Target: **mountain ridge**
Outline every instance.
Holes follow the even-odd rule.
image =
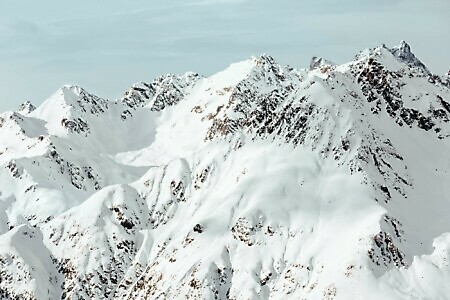
[[[4,298],[44,299],[61,297],[67,299],[110,298],[179,298],[246,299],[251,298],[346,299],[353,297],[400,299],[444,299],[449,292],[446,283],[450,276],[450,229],[447,179],[450,166],[447,153],[450,149],[450,91],[444,77],[433,75],[403,41],[392,49],[382,46],[362,51],[350,63],[335,65],[323,59],[313,59],[309,70],[279,65],[269,54],[250,58],[210,77],[204,77],[194,73],[161,76],[152,81],[135,84],[119,100],[107,101],[76,86],[64,86],[36,109],[28,102],[17,112],[0,113],[0,208],[0,296]],[[28,250],[29,244],[36,249],[34,254]]]

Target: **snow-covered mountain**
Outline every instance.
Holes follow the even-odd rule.
[[[393,49],[383,46],[362,51],[349,63],[338,65],[322,58],[313,58],[309,68],[299,70],[277,64],[272,57],[265,55],[234,64],[225,70],[207,78],[194,73],[161,76],[152,81],[136,84],[119,100],[111,101],[100,98],[77,86],[64,86],[37,108],[30,103],[23,104],[19,111],[0,113],[0,299],[377,299],[450,299],[450,76],[436,76],[412,53],[408,44],[404,42]]]

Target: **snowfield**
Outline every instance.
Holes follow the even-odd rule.
[[[314,58],[309,68],[299,70],[277,64],[268,54],[248,59],[210,77],[203,77],[195,73],[160,76],[152,81],[135,84],[120,100],[110,101],[96,96],[77,86],[64,86],[38,107],[26,102],[17,112],[0,113],[0,299],[376,299],[450,299],[450,75],[436,76],[413,54],[407,42],[393,48],[382,46],[362,51],[350,62],[339,66],[321,58]]]

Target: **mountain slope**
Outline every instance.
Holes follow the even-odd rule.
[[[161,76],[151,82],[135,84],[120,100],[106,101],[76,86],[64,86],[36,109],[28,102],[18,111],[0,114],[0,294],[2,298],[45,299],[51,298],[78,299],[103,298],[128,299],[142,298],[275,299],[446,299],[449,294],[450,222],[449,181],[450,161],[450,92],[447,78],[433,75],[412,52],[408,44],[403,42],[393,49],[383,46],[362,51],[349,63],[336,65],[324,59],[314,58],[309,69],[299,70],[277,64],[272,57],[265,55],[234,64],[225,70],[207,78],[194,73]]]

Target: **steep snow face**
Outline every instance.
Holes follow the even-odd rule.
[[[431,74],[405,43],[391,49],[383,46],[361,52],[349,63],[336,65],[322,58],[314,58],[309,69],[300,70],[278,65],[271,56],[252,57],[208,78],[192,73],[164,76],[134,85],[117,101],[107,101],[75,86],[64,86],[37,108],[26,102],[19,111],[0,114],[0,298],[11,299],[189,298],[208,299],[446,299],[450,292],[450,217],[449,187],[450,156],[450,89],[445,78]]]

